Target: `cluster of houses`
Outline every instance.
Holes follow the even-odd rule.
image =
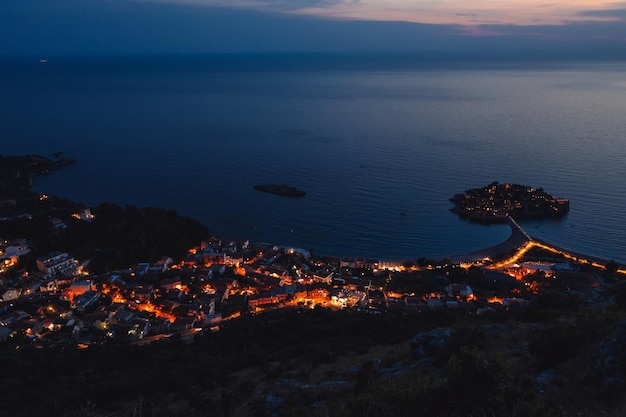
[[[0,260],[4,268],[0,276],[0,343],[14,337],[28,339],[35,343],[54,345],[69,344],[81,347],[122,340],[132,343],[146,343],[175,335],[190,338],[200,332],[219,329],[223,321],[248,313],[254,314],[270,309],[290,307],[297,308],[360,309],[370,312],[397,311],[403,313],[416,313],[443,309],[475,312],[479,314],[490,311],[523,307],[526,301],[515,292],[500,297],[479,295],[468,284],[448,282],[444,270],[435,270],[427,272],[446,283],[440,290],[426,294],[391,292],[385,285],[395,273],[407,272],[402,265],[361,258],[313,258],[308,251],[247,242],[224,242],[218,239],[211,239],[190,250],[187,256],[176,262],[167,256],[155,263],[140,263],[129,269],[92,277],[82,269],[82,264],[67,253],[53,252],[36,259],[36,270],[10,274],[5,273],[20,257],[30,252],[26,241],[6,242],[0,247]],[[542,270],[552,273],[547,265],[528,263],[517,269],[489,272],[498,275],[493,279],[520,281],[526,275]],[[592,286],[598,284],[570,271],[563,274]]]
[[[30,253],[30,249],[27,245],[26,241],[22,239],[23,240],[11,241],[13,242],[5,241],[0,242],[0,274],[6,272],[10,268],[16,265],[20,257],[29,253]]]

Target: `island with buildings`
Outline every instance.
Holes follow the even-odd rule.
[[[493,182],[487,186],[468,190],[461,194],[456,195],[450,199],[456,206],[450,210],[462,217],[472,220],[484,222],[504,222],[508,216],[518,219],[534,218],[557,217],[565,215],[569,210],[569,200],[557,198],[546,192],[541,188],[536,188],[515,184]]]
[[[605,404],[620,407],[626,385],[626,272],[615,262],[579,255],[531,237],[513,219],[516,208],[529,213],[546,210],[553,198],[542,191],[503,183],[465,193],[477,208],[508,218],[516,237],[496,250],[437,259],[420,258],[397,263],[356,257],[318,256],[304,249],[213,237],[205,227],[170,210],[103,204],[95,208],[33,193],[17,178],[18,162],[0,177],[0,357],[5,365],[0,383],[4,390],[1,407],[16,417],[54,411],[55,415],[97,416],[142,415],[231,415],[353,415],[410,416],[427,409],[430,416],[466,415],[468,405],[478,415],[553,415],[573,392],[585,401],[571,403],[571,413]]]

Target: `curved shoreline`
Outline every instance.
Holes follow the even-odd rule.
[[[517,251],[527,244],[531,243],[537,246],[543,247],[562,254],[576,262],[581,261],[584,263],[589,263],[604,267],[610,260],[573,251],[550,243],[542,239],[528,235],[520,225],[512,218],[512,217],[508,216],[506,220],[510,227],[512,232],[510,237],[504,241],[496,245],[473,252],[459,255],[447,256],[452,264],[473,263],[513,251]]]
[[[505,222],[511,227],[511,236],[504,241],[496,245],[473,252],[457,255],[450,256],[446,257],[454,264],[469,263],[475,262],[487,258],[492,258],[499,254],[508,252],[512,250],[517,249],[523,245],[535,239],[530,237],[512,217],[506,216]]]

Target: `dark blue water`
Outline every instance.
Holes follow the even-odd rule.
[[[94,205],[103,201],[169,207],[203,221],[214,235],[293,245],[332,255],[359,255],[390,259],[453,255],[481,249],[506,239],[511,234],[507,226],[483,226],[462,221],[449,212],[451,195],[494,181],[530,184],[571,201],[571,211],[564,219],[522,223],[530,234],[575,251],[625,262],[626,144],[626,64],[527,63],[512,65],[366,56],[347,57],[321,56],[265,56],[57,59],[41,65],[37,59],[4,59],[0,71],[0,137],[2,154],[40,153],[48,156],[57,150],[79,159],[77,165],[39,179],[35,189]],[[307,191],[305,198],[289,199],[254,191],[254,183],[287,183]]]

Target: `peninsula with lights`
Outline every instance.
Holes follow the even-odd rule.
[[[450,210],[462,217],[476,221],[492,223],[499,222],[505,222],[509,216],[517,219],[536,218],[561,217],[569,211],[569,200],[557,198],[541,189],[518,184],[500,183],[495,181],[484,187],[467,190],[462,194],[458,194],[450,199],[456,206]]]

